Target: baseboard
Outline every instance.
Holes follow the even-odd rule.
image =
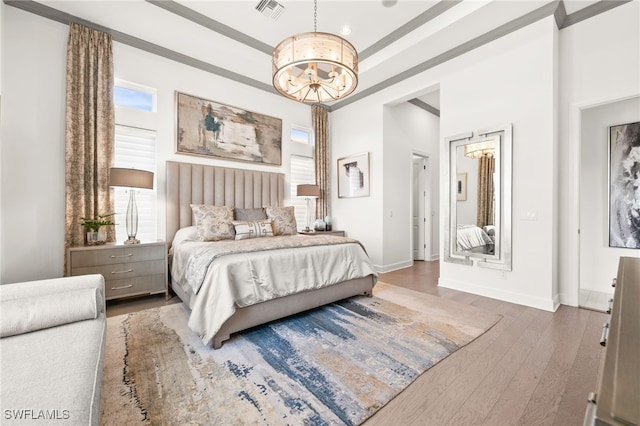
[[[413,266],[413,260],[410,260],[406,261],[400,262],[393,264],[381,266],[379,265],[374,265],[374,266],[379,273],[385,273],[401,269],[407,268]]]
[[[442,287],[465,292],[495,299],[508,302],[531,307],[547,311],[555,312],[559,305],[557,294],[553,299],[549,299],[534,297],[479,285],[465,282],[440,278],[437,284]]]

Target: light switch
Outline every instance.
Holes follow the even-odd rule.
[[[533,221],[537,221],[538,219],[538,212],[534,210],[530,210],[532,211],[526,211],[522,218],[522,220]]]

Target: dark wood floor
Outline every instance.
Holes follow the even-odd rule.
[[[603,348],[599,345],[600,333],[607,314],[562,305],[555,313],[548,312],[438,287],[439,263],[435,262],[415,262],[414,267],[379,275],[382,281],[499,313],[503,316],[496,326],[470,344],[450,356],[418,378],[413,384],[365,423],[367,426],[396,424],[435,425],[582,425],[588,393],[595,390]]]
[[[510,425],[581,425],[585,413],[587,395],[596,388],[596,382],[603,349],[599,344],[601,328],[608,316],[603,313],[563,306],[554,313],[539,310],[457,291],[438,287],[439,261],[429,262],[415,262],[413,267],[380,275],[380,281],[488,310],[499,314],[504,317],[485,334],[430,369],[365,423],[366,426],[379,425],[454,425],[458,426],[475,425],[505,426]],[[149,297],[108,303],[107,315],[111,316],[178,302],[177,296],[166,302],[164,296]]]

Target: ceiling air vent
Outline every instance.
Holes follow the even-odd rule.
[[[284,5],[281,4],[274,0],[262,0],[256,5],[255,9],[267,16],[275,20],[281,15],[284,10]]]

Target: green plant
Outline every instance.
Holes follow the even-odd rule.
[[[86,218],[82,217],[80,222],[82,226],[83,226],[88,230],[92,230],[93,232],[97,232],[103,226],[113,225],[116,224],[112,221],[111,217],[115,215],[115,213],[108,213],[110,214],[99,215],[92,218]]]

